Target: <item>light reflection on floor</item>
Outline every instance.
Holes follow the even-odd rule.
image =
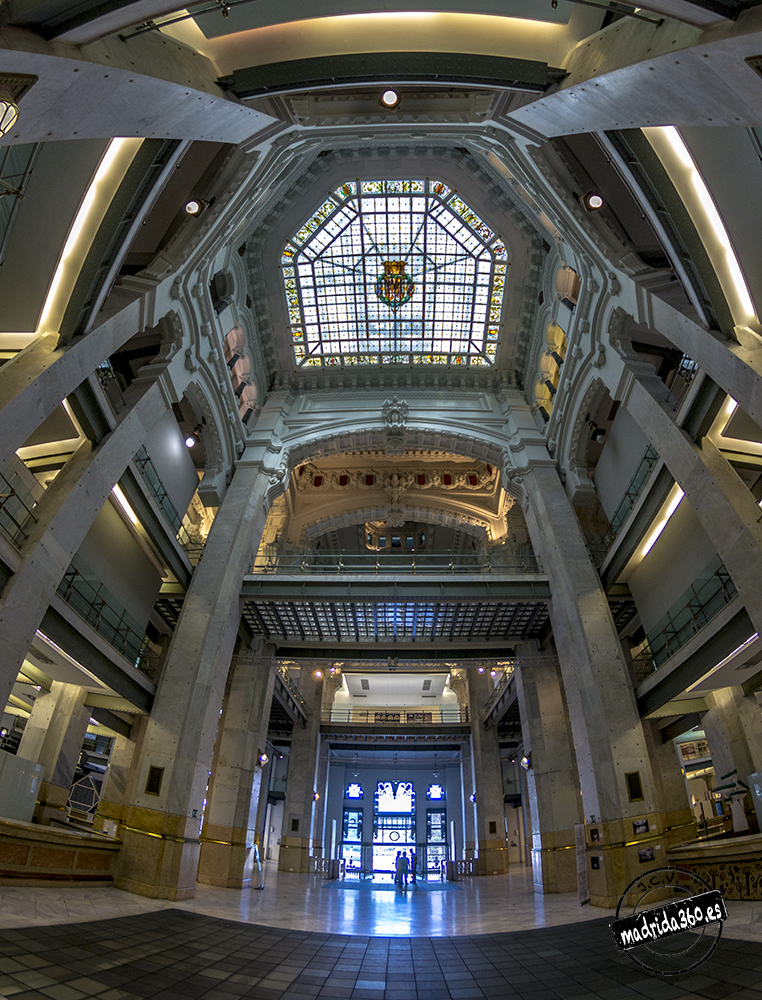
[[[199,886],[194,899],[177,902],[154,900],[110,888],[80,888],[0,887],[0,927],[15,927],[89,920],[173,908],[224,918],[288,929],[381,936],[439,936],[496,933],[567,924],[614,916],[611,910],[579,905],[576,893],[538,895],[533,892],[531,869],[517,867],[505,876],[465,878],[458,883],[462,891],[427,892],[412,888],[406,892],[344,890],[316,876],[280,873],[269,862],[265,867],[265,888],[261,891],[245,891]],[[728,902],[729,917],[724,931],[737,937],[762,941],[762,903]]]

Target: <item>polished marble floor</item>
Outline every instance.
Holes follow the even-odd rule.
[[[515,867],[507,876],[462,879],[457,883],[458,891],[430,892],[417,888],[402,892],[362,892],[345,890],[321,877],[280,872],[270,863],[265,865],[265,889],[241,891],[198,885],[195,898],[175,903],[150,899],[111,888],[0,887],[0,928],[21,927],[101,919],[173,909],[226,919],[294,930],[391,936],[440,936],[486,934],[579,923],[613,916],[615,911],[579,905],[576,893],[540,895],[533,892],[531,869]],[[762,902],[727,902],[729,917],[723,928],[726,934],[762,943]]]
[[[413,886],[405,892],[357,891],[314,877],[274,872],[268,865],[265,890],[241,892],[200,887],[195,899],[177,903],[152,900],[107,888],[0,888],[0,996],[23,1000],[140,1000],[236,1000],[477,1000],[725,1000],[762,1000],[762,904],[728,902],[729,917],[714,955],[696,970],[669,979],[644,972],[615,950],[608,927],[611,912],[578,905],[576,895],[535,896],[528,871],[518,869],[504,877],[462,880],[455,890],[432,892]]]

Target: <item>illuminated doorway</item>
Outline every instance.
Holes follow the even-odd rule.
[[[411,782],[388,781],[378,783],[375,795],[373,839],[373,874],[388,874],[393,876],[395,872],[395,863],[398,852],[407,851],[408,858],[416,846],[415,803],[415,791]]]

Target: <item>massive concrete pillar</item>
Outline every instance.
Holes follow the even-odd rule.
[[[591,903],[603,906],[614,906],[627,883],[645,869],[633,839],[635,821],[642,827],[647,820],[650,834],[661,834],[662,820],[642,726],[629,673],[601,583],[590,557],[579,523],[554,466],[535,464],[521,478],[527,496],[526,515],[532,543],[548,575],[552,593],[550,611],[575,750],[585,819],[588,826],[589,883]],[[654,840],[648,847],[664,847]]]
[[[759,508],[751,493],[736,472],[708,437],[696,444],[674,423],[671,415],[663,408],[657,395],[661,383],[635,378],[625,401],[626,408],[655,447],[682,490],[727,569],[756,629],[762,632],[762,588],[758,585],[762,574],[762,525],[759,520]]]
[[[758,336],[749,329],[737,327],[734,332],[737,340],[707,330],[657,296],[649,296],[644,314],[641,320],[660,332],[711,375],[712,379],[734,398],[757,423],[762,427],[762,344]]]
[[[315,677],[314,673],[302,668],[298,687],[307,707],[307,726],[295,725],[292,737],[284,809],[283,827],[278,866],[280,871],[308,872],[310,852],[314,827],[315,813],[320,735],[320,722],[323,688],[323,680]]]
[[[533,873],[535,892],[569,892],[577,889],[577,867],[575,847],[575,825],[584,821],[570,722],[557,659],[549,655],[527,657],[514,663],[524,751],[530,763],[526,776],[531,821]]]
[[[254,647],[243,643],[233,658],[223,703],[202,831],[198,881],[206,884],[236,888],[260,888],[257,864],[259,833],[257,825],[261,796],[267,794],[260,757],[265,749],[277,661],[263,654],[258,642]]]
[[[114,835],[123,817],[123,811],[133,792],[135,777],[132,763],[141,746],[147,724],[147,717],[141,716],[134,719],[129,736],[117,735],[112,750],[93,824],[95,829]]]
[[[471,744],[470,739],[461,743],[461,786],[464,832],[464,840],[461,858],[466,859],[474,857],[476,845],[475,824],[475,803],[471,798],[475,791]]]
[[[195,570],[167,656],[141,751],[133,766],[137,769],[135,790],[125,811],[121,834],[123,844],[115,877],[117,887],[159,898],[180,899],[194,895],[200,843],[200,825],[226,682],[240,620],[239,597],[242,577],[250,568],[266,521],[268,477],[255,460],[239,464],[213,524],[201,559]]]
[[[67,801],[89,722],[89,712],[85,705],[87,692],[79,686],[53,681],[50,692],[41,692],[36,699],[18,749],[18,756],[44,766],[45,772],[35,813],[35,819],[42,824],[49,824],[54,820],[67,821]]]
[[[4,466],[35,430],[99,365],[119,349],[140,330],[142,303],[137,296],[116,288],[111,296],[123,306],[69,346],[61,346],[57,332],[42,335],[0,369],[0,469]]]
[[[493,875],[506,873],[508,865],[508,857],[505,834],[504,796],[498,739],[496,726],[486,727],[483,721],[484,707],[493,686],[489,674],[470,670],[467,672],[472,738],[471,738],[473,785],[476,796],[475,811],[475,833],[476,845],[475,872],[479,875]]]
[[[661,803],[660,808],[667,845],[672,846],[690,840],[695,832],[695,818],[691,807],[678,749],[673,740],[663,741],[658,725],[658,720],[643,720],[643,727],[652,767],[657,794]]]
[[[738,781],[749,787],[749,774],[762,772],[762,722],[759,705],[754,695],[745,696],[741,687],[735,686],[716,690],[705,696],[709,710],[703,717],[702,721],[713,763],[715,774],[715,786],[732,786]],[[732,797],[734,830],[737,834],[749,830],[744,811],[751,804],[748,795]]]
[[[0,648],[4,649],[0,669],[0,705],[6,703],[35,633],[70,563],[112,490],[149,431],[166,410],[167,405],[158,382],[154,380],[124,414],[116,428],[93,450],[87,442],[72,457],[42,496],[36,508],[37,517],[22,548],[23,563],[5,587],[0,605]]]

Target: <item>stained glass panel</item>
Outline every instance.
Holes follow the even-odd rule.
[[[354,364],[423,364],[488,366],[495,363],[506,276],[507,251],[500,237],[448,186],[436,179],[348,181],[329,196],[286,245],[281,256],[287,307],[296,366],[330,366]]]

